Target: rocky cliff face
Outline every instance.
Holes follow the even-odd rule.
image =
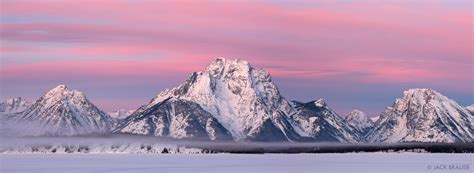
[[[404,92],[402,97],[396,100],[392,106],[387,108],[381,115],[374,128],[366,135],[369,142],[456,142],[468,142],[473,141],[474,126],[474,116],[465,108],[459,105],[454,101],[431,89],[411,89]]]
[[[335,142],[352,143],[356,143],[362,140],[361,136],[357,133],[354,127],[349,126],[345,120],[335,113],[332,109],[328,107],[324,100],[321,99],[306,103],[294,102],[296,112],[290,117],[295,121],[302,131],[302,136],[309,137],[313,139],[313,141],[328,141]]]
[[[170,137],[178,139],[217,140],[232,140],[230,133],[208,112],[204,110],[197,104],[190,101],[173,98],[169,98],[162,101],[139,113],[133,114],[124,120],[124,122],[117,128],[116,132],[145,135]]]
[[[275,84],[271,81],[271,77],[266,71],[255,69],[250,66],[248,62],[240,60],[229,60],[222,58],[217,58],[208,65],[203,71],[192,73],[186,81],[177,87],[165,90],[156,96],[145,108],[147,110],[164,101],[171,98],[196,104],[211,116],[230,133],[235,140],[287,140],[292,133],[288,123],[284,124],[286,121],[286,115],[293,110],[288,102],[281,96]]]

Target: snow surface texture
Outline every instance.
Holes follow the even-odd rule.
[[[364,135],[369,132],[374,125],[374,122],[370,119],[367,117],[365,113],[359,110],[356,109],[350,112],[351,113],[346,114],[345,119],[349,125],[353,127],[359,131],[362,135]]]
[[[16,121],[16,125],[20,125],[23,135],[32,136],[37,136],[50,135],[55,136],[70,135],[99,133],[108,133],[113,126],[113,120],[104,112],[99,109],[87,99],[83,93],[75,90],[70,90],[64,85],[59,85],[48,92],[27,109],[18,116],[11,121]]]
[[[413,153],[350,153],[346,154],[266,154],[262,155],[230,154],[172,155],[161,155],[121,154],[117,155],[99,154],[29,154],[25,155],[13,154],[0,154],[0,172],[27,172],[34,173],[38,172],[59,173],[87,173],[134,173],[138,172],[145,173],[165,172],[182,173],[194,173],[198,172],[215,173],[260,173],[264,172],[281,173],[293,172],[304,173],[324,172],[361,173],[397,173],[460,172],[471,172],[474,167],[472,160],[473,154],[435,154]],[[449,164],[453,167],[449,170]]]
[[[388,107],[381,115],[374,128],[366,135],[369,142],[411,142],[415,141],[420,142],[470,142],[474,140],[474,116],[465,108],[459,105],[455,102],[435,91],[430,89],[411,89],[403,93],[403,97],[396,100],[392,107]]]

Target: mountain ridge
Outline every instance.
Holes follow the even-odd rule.
[[[161,91],[144,109],[147,109],[169,98],[175,98],[190,101],[198,104],[204,111],[208,112],[225,128],[231,133],[233,138],[237,140],[268,140],[281,140],[284,138],[293,138],[293,133],[287,130],[288,125],[282,116],[289,114],[288,112],[292,110],[290,105],[280,94],[275,84],[272,83],[270,75],[266,71],[254,68],[247,62],[239,59],[233,60],[228,60],[224,58],[216,58],[202,71],[198,72],[194,72],[179,86]],[[270,131],[274,134],[272,139],[262,131]]]
[[[8,99],[1,103],[0,104],[0,114],[5,114],[18,113],[23,111],[28,107],[29,107],[31,103],[23,98],[21,97],[15,97],[17,98],[12,98]]]
[[[359,131],[361,135],[364,135],[368,133],[374,125],[374,122],[368,117],[367,117],[365,113],[357,109],[354,109],[354,110],[346,114],[346,115],[344,118],[350,126],[354,127],[358,131]]]
[[[474,130],[474,115],[470,114],[466,109],[447,97],[434,90],[425,88],[417,88],[404,91],[402,97],[396,99],[392,106],[387,108],[381,115],[374,128],[366,135],[369,142],[472,142]]]
[[[58,86],[50,90],[24,111],[16,121],[27,125],[25,130],[28,136],[40,136],[44,135],[51,136],[65,136],[98,133],[107,133],[113,126],[113,120],[104,112],[91,103],[82,92],[75,90],[69,90],[66,85],[58,85]]]
[[[378,116],[378,120],[374,122],[361,111],[356,109],[342,117],[329,107],[323,99],[317,99],[309,102],[289,101],[281,94],[276,84],[274,84],[269,73],[262,69],[255,69],[246,60],[217,58],[201,71],[191,73],[185,81],[178,86],[161,91],[146,104],[134,111],[118,111],[116,119],[111,117],[89,101],[82,92],[68,89],[65,85],[58,85],[29,106],[16,106],[24,109],[4,117],[28,123],[25,128],[35,132],[31,136],[44,135],[84,135],[96,133],[125,133],[139,135],[159,136],[180,139],[189,139],[219,141],[256,141],[265,142],[274,141],[307,142],[377,143],[412,142],[472,142],[474,137],[474,116],[469,106],[464,107],[434,90],[425,88],[415,88],[404,91],[402,97],[398,98]],[[46,129],[35,129],[35,127],[49,127]],[[6,110],[6,106],[0,106],[0,110]],[[10,101],[16,103],[21,101]]]

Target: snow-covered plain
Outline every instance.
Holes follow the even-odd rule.
[[[234,172],[257,173],[268,172],[276,173],[283,172],[296,172],[300,173],[311,172],[323,172],[327,173],[334,172],[367,173],[374,172],[379,173],[400,172],[407,173],[414,172],[418,173],[427,172],[473,172],[473,166],[474,154],[441,154],[419,153],[347,153],[345,154],[233,154],[210,154],[184,155],[120,154],[0,154],[0,172],[17,173],[15,172],[28,173],[44,172],[53,173],[101,173],[172,172],[192,173],[201,172],[211,173]]]

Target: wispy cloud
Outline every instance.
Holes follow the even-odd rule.
[[[473,21],[471,11],[462,0],[449,2],[420,0],[407,2],[393,1],[338,2],[326,1],[301,1],[297,2],[283,1],[118,1],[109,2],[95,0],[77,1],[47,1],[1,1],[1,24],[2,82],[23,80],[47,83],[96,78],[98,83],[104,79],[132,80],[140,76],[159,81],[168,80],[169,73],[184,76],[192,71],[199,71],[212,59],[219,56],[245,59],[258,68],[265,68],[276,78],[298,80],[298,82],[286,82],[278,84],[284,88],[294,88],[310,80],[338,80],[363,86],[424,84],[439,87],[444,90],[465,93],[464,102],[472,101],[472,47],[472,27]],[[299,95],[298,90],[283,91],[288,97]],[[14,86],[6,84],[2,86],[6,92]],[[332,83],[334,87],[340,83]]]

